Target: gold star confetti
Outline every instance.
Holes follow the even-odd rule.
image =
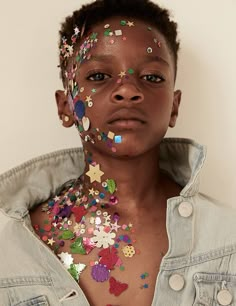
[[[91,94],[90,96],[86,96],[86,97],[85,101],[88,102],[92,101]]]
[[[130,28],[131,27],[134,26],[134,22],[132,22],[128,21],[127,24]]]
[[[89,190],[89,195],[92,195],[93,196],[95,192],[93,188],[92,188],[90,189]]]
[[[118,75],[119,76],[122,78],[122,77],[126,76],[126,72],[125,71],[121,71]]]
[[[50,239],[49,238],[47,244],[52,246],[55,242],[53,238]]]
[[[96,181],[100,183],[101,183],[101,176],[104,175],[104,171],[103,173],[100,169],[100,165],[98,164],[94,166],[93,165],[89,165],[89,171],[85,174],[90,177],[90,183],[94,183],[92,182]]]

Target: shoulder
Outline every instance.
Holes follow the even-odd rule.
[[[68,181],[75,179],[83,172],[84,164],[83,152],[82,148],[72,148],[58,151],[43,155],[26,162],[21,165],[10,170],[0,176],[0,210],[11,217],[20,218],[24,217],[28,212],[32,208],[39,203],[42,203],[48,200],[52,195],[56,194],[59,188]]]
[[[205,252],[204,250],[225,248],[233,246],[234,251],[236,252],[236,207],[229,203],[223,203],[207,195],[199,193],[192,199],[193,210],[192,223],[192,227],[194,230],[195,244],[199,247],[199,251]]]

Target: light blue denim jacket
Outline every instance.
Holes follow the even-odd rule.
[[[211,198],[199,193],[199,177],[206,155],[205,148],[191,140],[183,139],[165,139],[162,143],[160,149],[160,167],[169,173],[174,180],[183,187],[179,196],[169,199],[167,203],[167,218],[166,222],[169,241],[169,250],[162,260],[155,291],[152,306],[200,306],[236,305],[236,210],[222,204]],[[59,305],[82,306],[89,305],[83,292],[78,285],[53,253],[35,234],[30,221],[29,210],[56,194],[58,190],[65,182],[77,178],[83,171],[84,164],[82,148],[75,148],[61,151],[42,156],[32,160],[0,176],[0,306]]]

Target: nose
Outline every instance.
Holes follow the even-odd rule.
[[[111,98],[113,103],[123,103],[121,102],[136,103],[134,104],[141,103],[144,99],[144,98],[143,94],[139,91],[135,85],[128,83],[126,83],[117,88],[112,94]]]

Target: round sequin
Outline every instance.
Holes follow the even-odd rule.
[[[151,51],[153,51],[151,47],[148,47],[147,49],[147,53],[149,53],[149,54],[153,52]]]
[[[107,186],[107,182],[103,182],[102,185],[103,188],[106,188]]]
[[[103,282],[107,280],[108,280],[110,274],[109,270],[105,266],[101,264],[97,264],[92,267],[91,274],[93,279],[98,282]]]
[[[111,196],[109,202],[111,205],[116,205],[118,202],[118,198],[115,196]]]
[[[99,196],[102,200],[103,199],[105,198],[105,194],[104,193],[100,193]]]
[[[101,210],[99,210],[95,213],[99,216],[102,214]]]

